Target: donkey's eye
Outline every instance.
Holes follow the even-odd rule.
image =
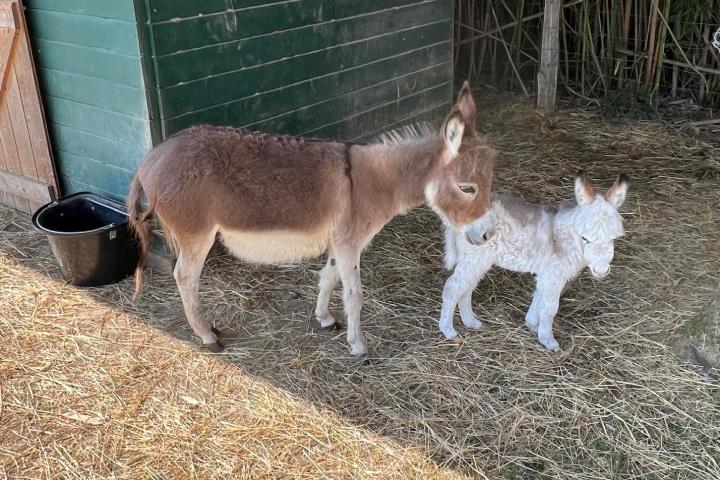
[[[586,237],[582,236],[581,237],[582,239],[585,244],[590,243],[590,242]]]
[[[458,188],[464,193],[469,195],[473,195],[477,192],[476,191],[475,187],[471,185],[458,185]]]

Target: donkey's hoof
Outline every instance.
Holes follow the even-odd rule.
[[[342,330],[344,326],[341,324],[337,322],[334,323],[326,327],[321,327],[323,331],[324,330],[333,332]]]
[[[326,317],[316,317],[316,320],[322,329],[328,329],[337,323],[334,317],[333,316],[328,314]]]
[[[335,332],[343,329],[344,326],[336,321],[329,324],[325,324],[321,321],[316,319],[314,328],[316,331],[329,332]]]
[[[218,341],[216,341],[216,342],[208,344],[204,344],[202,345],[212,353],[219,353],[223,351],[224,350],[224,346]]]
[[[483,323],[479,320],[476,318],[470,318],[472,319],[467,319],[462,322],[465,326],[465,327],[471,330],[479,331],[483,329]]]
[[[219,337],[221,335],[221,331],[215,327],[211,327],[211,331],[217,336]]]
[[[371,361],[367,354],[362,354],[364,355],[354,356],[357,361],[357,365],[362,366],[367,366],[371,365]]]
[[[458,345],[463,343],[464,341],[463,337],[458,334],[456,334],[456,335],[448,339],[449,342]]]
[[[558,352],[560,351],[560,347],[558,342],[554,339],[549,339],[551,340],[541,340],[541,342],[546,349],[552,352]]]

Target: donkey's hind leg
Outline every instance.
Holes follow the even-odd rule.
[[[201,338],[204,346],[214,353],[220,352],[224,347],[218,342],[216,332],[200,314],[199,289],[199,278],[206,258],[214,242],[216,229],[202,236],[185,239],[178,239],[178,257],[174,272],[174,277],[179,289],[187,319],[195,334]]]
[[[329,312],[329,303],[332,292],[340,279],[340,275],[336,263],[335,254],[331,248],[328,253],[328,259],[326,264],[320,272],[319,289],[315,312],[316,317],[322,328],[326,328],[335,324],[336,320]]]
[[[360,323],[363,298],[363,292],[359,268],[360,253],[359,249],[345,247],[338,249],[336,258],[338,271],[343,284],[343,301],[347,318],[347,341],[351,348],[351,356],[361,357],[367,354],[367,347],[362,335]]]

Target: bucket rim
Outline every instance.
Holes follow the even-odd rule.
[[[88,197],[91,201],[109,208],[127,217],[127,213],[123,204],[119,202],[92,192],[84,191],[66,196],[48,203],[37,209],[32,216],[32,224],[35,229],[45,234],[53,236],[73,236],[95,234],[104,232],[127,224],[127,221],[119,223],[111,223],[94,229],[70,232],[53,230],[40,224],[39,220],[43,213],[50,209],[63,204],[72,199],[83,196]]]

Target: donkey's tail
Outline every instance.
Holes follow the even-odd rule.
[[[129,220],[129,224],[139,241],[139,256],[137,266],[135,272],[135,287],[133,301],[137,298],[140,292],[142,284],[143,272],[147,261],[151,240],[152,233],[149,218],[153,211],[155,205],[151,205],[145,210],[143,206],[144,190],[137,173],[131,183],[127,200],[127,204]]]

